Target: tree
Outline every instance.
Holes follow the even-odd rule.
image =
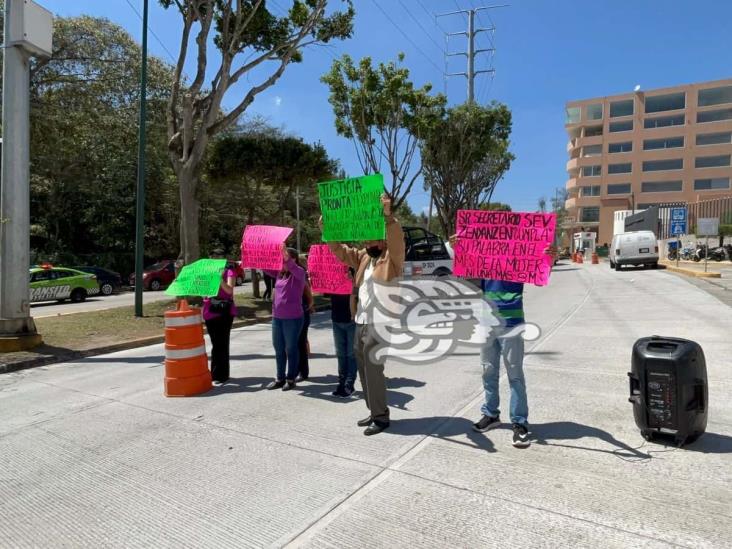
[[[474,209],[489,202],[497,184],[509,168],[514,156],[509,151],[509,138],[511,130],[511,113],[505,105],[494,103],[488,106],[465,104],[449,109],[430,129],[421,147],[421,154],[424,167],[425,189],[431,189],[440,223],[446,235],[454,234],[457,211],[463,209]]]
[[[565,205],[568,195],[566,188],[562,187],[555,188],[555,196],[551,198],[552,208],[552,212],[556,214],[557,218],[556,225],[556,242],[560,244],[566,244],[568,236],[567,231],[564,227],[569,215]]]
[[[497,202],[487,202],[479,206],[479,209],[486,211],[507,211],[509,212],[513,210],[510,205],[505,203]]]
[[[181,214],[180,227],[181,255],[187,264],[199,257],[199,199],[197,193],[206,149],[210,139],[237,122],[258,95],[275,84],[290,63],[302,61],[302,49],[313,44],[323,44],[335,39],[343,39],[351,36],[354,13],[351,0],[342,0],[348,8],[325,15],[329,0],[292,0],[292,5],[286,15],[278,16],[269,11],[264,0],[159,0],[165,8],[176,7],[183,22],[180,49],[171,90],[168,113],[169,156],[179,184]],[[267,75],[243,93],[237,105],[228,112],[223,112],[223,101],[228,91],[243,78],[262,73]],[[196,58],[195,76],[187,87],[183,71],[189,56],[189,45],[194,35],[192,49]],[[211,66],[212,43],[216,47],[217,58],[215,66]],[[203,86],[208,73],[215,74],[208,87]]]
[[[363,173],[381,173],[385,163],[391,178],[390,192],[396,209],[400,207],[423,170],[417,153],[422,139],[432,125],[442,114],[446,100],[443,95],[430,96],[431,83],[417,89],[409,79],[409,70],[401,65],[405,55],[400,54],[397,62],[381,63],[374,69],[371,57],[364,57],[356,67],[350,55],[334,61],[331,70],[320,79],[329,86],[331,103],[335,117],[335,126],[338,134],[353,141]]]
[[[542,196],[543,197],[540,197],[537,204],[538,206],[538,211],[545,214],[546,210],[547,202],[546,197]]]
[[[132,269],[135,232],[135,192],[139,90],[140,48],[125,30],[108,20],[84,16],[73,18],[54,18],[53,57],[31,62],[30,94],[31,142],[31,244],[34,257],[67,263],[98,263],[127,274]],[[172,246],[165,229],[170,220],[165,211],[164,201],[174,184],[166,150],[166,106],[173,73],[172,68],[153,56],[149,61],[147,171],[151,191],[146,210],[147,237],[155,242],[153,252],[169,253]]]

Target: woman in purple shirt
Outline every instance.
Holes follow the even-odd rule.
[[[211,357],[211,372],[214,385],[218,386],[228,381],[230,374],[230,333],[234,317],[238,314],[234,299],[234,289],[236,281],[236,271],[228,264],[223,273],[217,296],[204,299],[202,314],[212,344]],[[220,255],[217,250],[211,257],[219,258],[223,256],[223,251]]]
[[[286,248],[284,243],[282,247],[283,259],[283,268],[279,273],[275,271],[264,271],[275,279],[272,328],[272,338],[276,357],[277,371],[277,378],[266,387],[270,390],[281,388],[284,392],[295,387],[295,379],[298,373],[299,355],[298,342],[304,321],[304,314],[302,304],[303,294],[306,281],[306,272],[296,261],[298,255],[296,250]]]

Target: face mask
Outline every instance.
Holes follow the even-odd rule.
[[[382,254],[382,250],[380,247],[376,246],[373,246],[366,248],[366,250],[369,256],[373,258],[379,258]]]

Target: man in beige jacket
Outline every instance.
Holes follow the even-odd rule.
[[[404,235],[400,224],[393,216],[391,200],[385,193],[381,198],[386,225],[386,240],[365,241],[365,248],[359,249],[340,243],[329,243],[330,249],[342,262],[355,270],[354,292],[358,292],[358,300],[355,313],[356,330],[355,345],[355,353],[365,400],[370,412],[368,417],[358,422],[359,426],[366,427],[364,434],[368,436],[376,434],[389,427],[389,410],[387,405],[386,386],[383,360],[378,363],[370,353],[378,343],[373,327],[368,324],[368,307],[374,296],[373,283],[386,282],[401,276],[405,257],[405,246]]]

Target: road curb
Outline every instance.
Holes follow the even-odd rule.
[[[132,340],[84,350],[74,351],[58,355],[43,356],[0,365],[0,375],[26,369],[45,366],[57,363],[70,361],[143,347],[159,344],[166,340],[163,335]],[[244,327],[272,321],[272,314],[260,317],[235,320],[232,325],[232,329]],[[316,307],[316,313],[331,309],[329,304]]]
[[[681,274],[697,278],[721,278],[721,273],[712,271],[713,272],[706,272],[698,271],[681,267],[677,267],[674,265],[663,261],[660,262],[667,270]]]

